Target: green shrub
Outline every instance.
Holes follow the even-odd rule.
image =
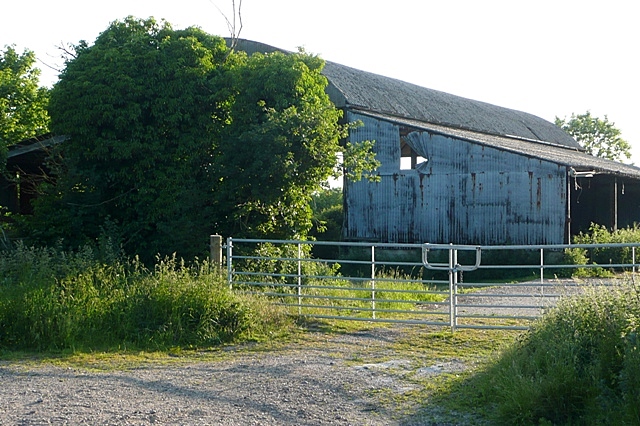
[[[311,204],[313,215],[313,226],[309,233],[310,236],[318,240],[327,241],[340,241],[341,239],[343,220],[343,197],[342,188],[331,188],[322,190],[313,194]]]
[[[556,308],[543,317],[515,344],[499,356],[495,362],[473,380],[485,403],[493,405],[496,424],[640,424],[640,349],[637,336],[640,329],[640,297],[637,289],[629,283],[620,289],[596,288],[588,290],[584,295],[563,299]]]
[[[586,268],[569,268],[561,270],[557,275],[564,278],[569,277],[583,278],[592,277],[604,277],[613,275],[612,272],[598,266],[594,266]],[[588,250],[584,248],[567,248],[564,253],[564,263],[570,265],[588,265],[592,263],[590,259]]]
[[[566,260],[575,264],[596,264],[601,266],[599,268],[582,269],[577,269],[577,275],[584,276],[606,276],[607,272],[605,271],[606,265],[617,264],[631,264],[633,261],[633,252],[631,247],[599,247],[591,249],[568,249],[566,252]],[[640,227],[637,223],[630,227],[613,231],[609,231],[605,226],[592,224],[588,233],[581,233],[573,238],[574,244],[613,244],[640,243]],[[636,257],[640,255],[636,249]]]
[[[248,338],[257,338],[270,333],[286,330],[291,323],[287,316],[260,299],[231,293],[223,276],[204,262],[196,262],[190,267],[172,257],[158,260],[153,270],[147,269],[137,260],[103,264],[92,259],[90,253],[67,253],[49,249],[36,249],[19,246],[16,250],[0,255],[0,273],[3,278],[0,284],[0,347],[7,349],[36,350],[82,350],[130,347],[159,349],[176,346],[189,347],[201,347]]]

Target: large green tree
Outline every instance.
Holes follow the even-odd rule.
[[[310,205],[313,193],[329,178],[336,163],[336,154],[340,149],[341,127],[337,125],[342,113],[330,101],[324,90],[328,81],[320,73],[324,64],[320,58],[300,53],[286,55],[277,52],[268,55],[254,54],[240,67],[235,68],[231,74],[235,97],[231,110],[233,123],[223,129],[216,158],[215,173],[219,178],[218,195],[219,211],[229,216],[220,218],[219,227],[228,235],[248,235],[280,238],[303,238],[312,226]]]
[[[631,145],[621,137],[621,131],[615,127],[615,123],[609,121],[606,114],[603,119],[591,115],[590,110],[585,113],[577,115],[573,113],[569,119],[561,119],[556,116],[555,124],[560,127],[572,136],[579,143],[583,146],[588,153],[594,156],[615,160],[631,159]]]
[[[289,54],[250,55],[228,49],[224,40],[195,28],[174,31],[168,23],[130,18],[114,22],[91,46],[81,42],[52,91],[50,109],[53,131],[71,137],[60,149],[59,180],[38,202],[32,228],[35,235],[50,239],[64,237],[74,245],[107,234],[122,242],[126,251],[149,259],[156,254],[176,253],[186,257],[205,253],[208,235],[215,232],[231,236],[258,237],[304,237],[311,226],[310,196],[334,170],[344,128],[339,124],[340,112],[332,105],[324,91],[327,81],[320,73],[324,61],[305,53]]]
[[[154,253],[180,252],[191,255],[194,235],[206,236],[209,231],[211,187],[207,167],[211,162],[218,127],[228,120],[226,111],[231,94],[219,90],[219,79],[230,55],[223,39],[211,36],[198,29],[173,30],[168,23],[130,18],[114,23],[98,37],[92,47],[83,42],[75,49],[51,94],[50,110],[53,131],[70,137],[60,149],[57,185],[38,201],[33,222],[36,234],[49,239],[63,237],[74,246],[106,234],[123,244],[128,253],[141,253],[148,258]]]
[[[26,50],[20,55],[13,46],[6,46],[4,51],[0,53],[0,159],[4,158],[8,146],[29,138],[49,132],[48,131],[49,118],[47,113],[48,89],[39,86],[39,77],[40,71],[34,67],[36,57],[32,51]]]

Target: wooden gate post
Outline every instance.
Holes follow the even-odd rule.
[[[223,265],[223,259],[222,244],[223,240],[222,236],[216,234],[214,235],[210,235],[210,261],[211,265],[215,267],[216,269],[221,270]]]

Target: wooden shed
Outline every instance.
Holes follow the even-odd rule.
[[[596,223],[614,229],[640,223],[640,168],[591,156],[570,136],[552,123],[531,114],[460,97],[334,63],[328,61],[323,71],[329,82],[327,92],[336,106],[343,109],[348,121],[360,120],[365,125],[350,132],[350,141],[374,140],[377,157],[382,164],[378,171],[380,182],[344,182],[344,239],[353,241],[418,242],[470,244],[556,244],[568,242],[572,236]],[[237,47],[250,53],[281,50],[261,43],[240,40]]]
[[[35,137],[10,146],[8,150],[6,169],[4,173],[0,173],[0,206],[7,208],[9,212],[17,214],[29,214],[33,212],[31,202],[37,195],[36,188],[50,173],[45,163],[45,159],[49,148],[65,140],[65,136],[55,136],[48,134],[39,137]]]

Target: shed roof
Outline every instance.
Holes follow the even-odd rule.
[[[463,139],[567,166],[578,171],[591,171],[640,179],[640,168],[590,155],[569,135],[553,123],[531,114],[454,95],[327,61],[323,73],[328,79],[327,93],[336,106],[401,124]],[[236,47],[248,53],[263,52],[288,51],[254,41],[239,40]]]
[[[585,152],[552,144],[546,144],[539,141],[519,138],[493,135],[428,123],[422,121],[409,119],[378,113],[366,111],[361,111],[360,113],[397,124],[478,143],[511,152],[563,165],[578,171],[592,171],[598,174],[607,174],[636,179],[640,179],[640,167],[625,164],[591,155]]]
[[[327,91],[332,101],[339,107],[356,108],[454,128],[470,130],[490,135],[511,136],[553,144],[579,150],[584,150],[573,138],[553,123],[531,114],[478,101],[419,86],[406,82],[327,61],[322,73],[328,79],[329,85]],[[248,53],[262,52],[287,51],[255,41],[239,40],[236,47]]]
[[[64,141],[68,138],[65,136],[55,136],[50,133],[49,134],[34,137],[9,146],[7,155],[8,159],[21,156],[35,151],[39,151],[45,148],[47,148]]]

